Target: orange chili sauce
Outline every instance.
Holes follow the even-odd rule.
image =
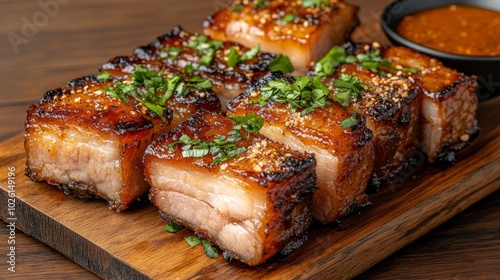
[[[409,40],[424,46],[449,53],[476,56],[496,56],[500,55],[500,12],[476,7],[454,5],[419,12],[405,17],[398,25],[397,32],[402,36]]]

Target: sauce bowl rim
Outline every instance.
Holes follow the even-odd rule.
[[[383,11],[380,18],[381,25],[383,30],[390,39],[400,44],[435,57],[441,57],[449,59],[464,61],[500,61],[500,55],[494,56],[463,55],[446,52],[427,47],[409,40],[397,33],[396,28],[403,18],[414,13],[455,4],[475,7],[492,10],[496,10],[480,5],[482,1],[466,0],[457,1],[443,0],[439,1],[433,0],[421,0],[417,1],[411,0],[397,0],[388,5]],[[399,6],[406,2],[414,2],[416,6],[421,6],[421,9],[409,9],[402,6],[402,10],[395,15],[392,11],[396,9],[398,4]],[[500,0],[486,0],[489,2],[496,2],[500,5]]]

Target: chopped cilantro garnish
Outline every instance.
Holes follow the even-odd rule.
[[[362,53],[355,55],[346,56],[344,48],[340,46],[334,46],[321,60],[316,63],[314,71],[318,75],[322,77],[331,76],[336,68],[342,63],[358,63],[364,68],[368,69],[381,75],[385,75],[383,69],[394,70],[405,72],[415,73],[421,70],[417,68],[404,68],[398,69],[392,65],[389,61],[382,59],[379,49],[368,53]]]
[[[163,230],[172,233],[176,233],[183,229],[183,226],[179,225],[178,224],[173,222],[169,222],[168,224],[164,226]]]
[[[277,54],[272,60],[269,65],[269,69],[271,72],[275,72],[280,71],[285,74],[290,73],[294,71],[294,68],[290,60],[287,56],[281,54]]]
[[[185,96],[189,93],[191,89],[200,90],[205,90],[211,88],[210,81],[199,79],[187,82],[181,76],[163,77],[161,73],[135,64],[132,74],[132,83],[124,83],[120,81],[113,87],[108,87],[103,90],[108,95],[120,99],[127,103],[129,97],[134,98],[164,120],[165,103],[174,93],[180,96]]]
[[[109,72],[105,71],[101,71],[96,77],[96,79],[100,81],[104,81],[110,79],[112,76]]]
[[[202,243],[200,239],[198,237],[194,236],[187,236],[189,237],[185,237],[185,241],[189,244],[190,247],[194,247]]]
[[[240,56],[239,55],[237,51],[234,47],[231,47],[230,51],[228,55],[228,58],[227,63],[229,67],[234,67],[239,61]]]
[[[212,85],[213,86],[210,80],[207,80],[200,77],[194,77],[188,80],[191,83],[190,88],[200,91],[205,90],[212,89]]]
[[[299,76],[294,78],[296,83],[290,83],[282,79],[273,80],[269,81],[268,85],[260,89],[260,97],[249,102],[263,105],[272,100],[276,102],[289,104],[290,109],[294,112],[298,109],[303,109],[300,115],[305,115],[311,112],[316,108],[323,107],[331,104],[326,100],[329,94],[328,88],[320,81],[320,77],[317,76],[313,78],[311,77]]]
[[[330,1],[328,0],[303,0],[302,3],[302,7],[306,8],[325,7],[329,5]]]
[[[335,68],[346,60],[346,56],[344,48],[340,46],[334,46],[315,66],[315,72],[318,76],[323,77],[331,76],[334,72]]]
[[[281,19],[281,23],[282,22],[284,23],[287,24],[293,21],[296,17],[294,14],[287,14]]]
[[[353,99],[357,99],[361,91],[367,88],[368,86],[360,81],[358,77],[352,75],[346,74],[341,74],[340,78],[333,81],[333,86],[337,88],[337,92],[332,96],[333,100],[339,103],[344,107],[348,106]]]
[[[212,141],[206,141],[198,139],[191,139],[188,135],[184,134],[176,141],[169,144],[169,151],[174,152],[173,147],[179,144],[183,144],[182,148],[182,156],[186,158],[195,157],[201,157],[210,154],[214,157],[212,164],[219,164],[246,151],[246,148],[237,146],[236,143],[243,139],[248,139],[251,133],[257,133],[263,125],[263,119],[259,116],[255,116],[253,112],[249,112],[245,117],[231,117],[234,124],[233,129],[225,135],[219,135]],[[240,133],[243,129],[247,132],[244,134]]]
[[[250,60],[258,54],[260,50],[260,45],[257,46],[249,50],[242,55],[240,56],[237,51],[235,47],[231,47],[228,57],[227,63],[229,67],[233,67],[237,65],[238,63]]]
[[[257,9],[263,8],[268,6],[269,4],[268,0],[258,0],[256,6]]]
[[[177,60],[179,56],[182,51],[182,49],[174,47],[164,47],[160,52],[160,57],[163,59],[170,58],[173,60]]]
[[[218,40],[211,40],[210,42],[208,37],[204,35],[200,35],[195,38],[189,41],[187,46],[192,48],[196,50],[200,56],[200,65],[210,66],[214,56],[215,52],[219,49],[223,42]]]
[[[260,45],[255,46],[257,47],[252,48],[246,52],[240,57],[240,61],[246,61],[251,59],[257,55],[259,53],[260,49]]]
[[[202,239],[201,241],[206,255],[211,258],[216,258],[218,255],[216,248],[214,247],[212,243],[207,240]]]
[[[195,247],[201,244],[202,244],[205,253],[207,257],[216,258],[218,255],[217,250],[213,244],[209,241],[207,240],[201,239],[195,236],[187,236],[189,237],[185,237],[185,241],[189,244],[190,247]]]
[[[196,70],[197,70],[197,66],[195,66],[191,64],[187,64],[184,68],[184,71],[189,75],[193,75]]]
[[[233,12],[237,12],[241,10],[245,7],[243,4],[239,4],[235,5],[232,9]]]
[[[341,127],[342,129],[346,129],[353,126],[357,125],[358,122],[355,115],[353,115],[348,118],[342,121],[341,123]]]

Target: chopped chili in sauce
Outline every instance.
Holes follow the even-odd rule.
[[[476,7],[457,5],[452,5],[419,12],[405,17],[398,25],[397,32],[402,36],[409,40],[427,47],[450,53],[475,56],[496,56],[500,55],[500,12]]]

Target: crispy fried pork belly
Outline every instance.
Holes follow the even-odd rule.
[[[420,146],[428,156],[429,161],[435,161],[454,162],[456,152],[470,143],[479,130],[477,123],[476,114],[478,103],[476,92],[478,85],[475,76],[469,76],[446,67],[439,61],[410,49],[401,47],[390,47],[382,54],[385,59],[391,60],[393,64],[400,65],[404,67],[416,67],[423,70],[419,73],[411,75],[418,83],[419,87],[420,111],[420,130],[418,135]]]
[[[380,49],[382,58],[389,61],[395,67],[383,69],[393,75],[406,75],[410,80],[415,81],[414,86],[418,90],[419,112],[419,130],[417,136],[420,148],[426,153],[430,162],[453,162],[455,158],[455,152],[468,145],[479,130],[476,118],[476,113],[478,106],[478,102],[476,94],[477,84],[475,76],[468,76],[446,67],[437,60],[413,50],[404,47],[394,46],[381,46],[377,44],[353,44],[349,43],[344,46],[351,53],[365,53]],[[416,68],[422,71],[415,73],[401,73],[401,68]]]
[[[204,22],[204,33],[214,39],[236,41],[248,47],[254,47],[258,45],[267,52],[284,54],[289,57],[296,70],[301,74],[310,66],[311,62],[318,60],[326,54],[331,47],[337,44],[341,44],[349,39],[353,30],[360,23],[357,17],[358,7],[336,0],[327,0],[328,4],[324,8],[322,3],[318,6],[308,7],[306,1],[295,0],[291,1],[248,1],[236,0],[228,7],[215,13]]]
[[[417,91],[412,83],[407,77],[401,76],[386,77],[355,64],[343,64],[338,67],[332,76],[323,79],[327,85],[334,87],[334,80],[341,79],[343,75],[351,75],[356,77],[365,85],[365,89],[360,92],[359,98],[350,103],[347,109],[351,112],[357,112],[365,117],[367,127],[372,130],[375,156],[374,175],[374,182],[387,179],[401,168],[416,148],[416,139],[418,128],[418,103],[416,99]],[[335,88],[333,94],[337,94],[339,89]]]
[[[233,121],[219,114],[200,111],[185,122],[164,134],[147,148],[144,158],[146,178],[151,185],[150,199],[166,219],[181,224],[214,243],[232,257],[240,260],[252,266],[260,264],[279,252],[288,244],[302,238],[312,220],[310,212],[316,181],[314,155],[290,150],[287,146],[271,141],[255,133],[235,143],[243,152],[223,162],[214,164],[214,155],[209,154],[199,157],[183,157],[186,146],[178,142],[184,136],[204,141],[212,141],[222,135],[226,135],[235,128]]]
[[[172,110],[172,121],[170,127],[172,127],[184,121],[198,110],[201,109],[217,112],[221,110],[221,103],[217,95],[211,90],[205,90],[201,91],[193,91],[192,94],[186,96],[177,94],[166,100],[165,106]],[[101,72],[105,71],[109,73],[114,77],[118,79],[130,80],[132,78],[132,74],[136,66],[140,66],[160,72],[165,76],[181,76],[184,80],[189,81],[190,77],[166,64],[158,60],[144,60],[140,59],[135,56],[128,57],[126,56],[120,56],[112,59],[100,67]]]
[[[147,191],[149,187],[144,179],[142,157],[147,145],[169,128],[173,118],[172,111],[167,108],[159,115],[146,107],[143,102],[130,96],[110,96],[108,90],[115,87],[119,80],[108,77],[103,82],[92,75],[71,81],[66,87],[47,92],[39,103],[29,107],[25,128],[25,147],[27,155],[27,163],[26,174],[33,180],[39,182],[44,181],[61,189],[67,194],[72,194],[79,197],[99,197],[108,201],[110,208],[119,212],[128,208],[132,202]],[[193,91],[180,98],[175,94],[170,99],[179,101],[169,103],[185,107],[185,110],[194,112],[199,103],[204,105],[199,107],[220,109],[219,101],[211,99],[216,95],[209,91],[197,92]],[[133,84],[129,81],[123,81],[122,85]]]
[[[358,116],[357,125],[345,129],[341,128],[342,121],[352,116],[347,110],[329,98],[330,105],[317,108],[308,114],[302,115],[300,110],[293,112],[286,103],[281,103],[270,99],[268,103],[262,104],[257,101],[263,88],[268,86],[270,81],[282,80],[288,83],[294,83],[294,79],[277,73],[270,73],[249,88],[228,104],[228,116],[241,116],[251,112],[263,117],[265,123],[261,131],[263,135],[275,141],[289,145],[292,149],[314,153],[317,161],[318,190],[314,196],[313,209],[313,217],[323,223],[330,223],[348,214],[358,206],[366,203],[367,199],[365,188],[372,173],[374,161],[373,152],[372,131],[365,126],[363,118]]]
[[[218,95],[222,103],[224,109],[226,103],[244,90],[251,83],[253,79],[258,79],[268,72],[270,64],[275,55],[259,51],[245,60],[241,61],[232,67],[228,65],[228,57],[233,47],[240,57],[251,50],[237,43],[226,41],[225,42],[213,40],[203,35],[188,32],[183,30],[180,26],[176,26],[172,31],[157,38],[155,41],[148,45],[136,48],[135,53],[139,60],[162,62],[181,71],[186,72],[190,75],[199,76],[205,79],[209,79],[214,85],[214,90]]]

